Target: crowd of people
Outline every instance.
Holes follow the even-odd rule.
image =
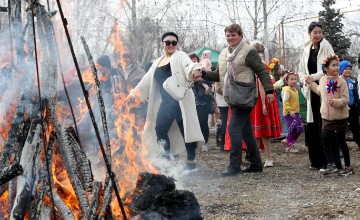
[[[161,38],[164,54],[148,65],[145,70],[137,64],[131,52],[124,51],[118,58],[124,61],[123,67],[117,60],[113,63],[108,55],[99,56],[96,62],[101,80],[101,88],[109,108],[113,105],[114,94],[122,94],[127,96],[127,100],[141,99],[145,104],[135,112],[144,119],[143,144],[151,152],[161,152],[158,156],[170,161],[176,155],[186,151],[187,161],[184,170],[193,171],[197,169],[195,161],[198,146],[203,151],[207,151],[209,136],[209,115],[216,113],[216,144],[219,151],[229,151],[229,165],[221,175],[226,176],[234,176],[240,173],[251,173],[262,172],[264,168],[274,166],[271,149],[271,140],[281,137],[285,152],[298,153],[295,144],[301,133],[305,132],[305,138],[310,164],[309,169],[317,170],[324,175],[335,174],[345,176],[354,174],[345,137],[349,122],[354,139],[360,150],[359,101],[358,81],[352,77],[352,64],[346,60],[340,60],[329,43],[323,36],[323,28],[321,22],[312,22],[308,28],[309,39],[305,44],[297,71],[286,71],[276,57],[269,62],[265,58],[266,49],[260,41],[248,42],[243,38],[243,31],[240,25],[234,24],[225,27],[224,33],[228,46],[221,51],[215,67],[210,60],[211,51],[204,51],[201,58],[196,54],[188,54],[178,50],[179,36],[173,32],[165,32]],[[64,82],[73,95],[79,88],[75,66],[64,74]],[[302,93],[306,99],[306,117],[301,119],[299,97]],[[81,71],[88,69],[84,56],[79,54],[78,58]],[[244,94],[235,94],[236,87],[251,92]],[[245,170],[242,166],[244,158],[249,161],[249,165]],[[265,162],[261,160],[260,149],[265,150]],[[239,104],[242,98],[251,100],[247,103]],[[341,161],[340,152],[344,159],[344,167]],[[72,96],[75,103],[80,101]]]
[[[217,147],[222,151],[229,150],[229,164],[222,176],[232,176],[246,172],[262,172],[264,167],[274,166],[271,150],[271,139],[283,137],[284,152],[298,153],[295,144],[301,133],[305,132],[305,140],[308,150],[310,164],[309,169],[315,169],[324,175],[335,174],[345,176],[354,174],[348,147],[345,140],[349,120],[355,142],[359,145],[359,107],[358,83],[351,77],[352,65],[348,60],[341,60],[335,55],[331,45],[323,36],[322,23],[313,21],[308,28],[310,40],[306,42],[297,71],[288,71],[274,58],[270,64],[264,59],[265,47],[258,41],[250,43],[244,40],[241,27],[234,23],[223,30],[229,46],[222,50],[219,56],[217,66],[211,70],[207,54],[203,61],[195,54],[188,55],[176,49],[179,41],[177,34],[170,31],[161,36],[165,54],[156,60],[137,86],[131,91],[130,96],[148,100],[149,104],[143,137],[149,148],[156,146],[164,150],[161,156],[171,160],[173,148],[185,146],[187,154],[187,164],[184,169],[191,170],[197,169],[195,162],[197,142],[203,142],[202,150],[206,150],[206,145],[209,138],[208,114],[218,112],[216,138]],[[256,90],[253,95],[254,105],[245,107],[234,102],[234,81],[239,85],[256,85]],[[172,97],[168,87],[165,90],[163,84],[175,76],[177,77],[178,87],[186,87],[192,82],[191,90],[187,90],[181,99]],[[301,119],[299,97],[301,92],[306,99],[306,117]],[[243,151],[249,163],[248,167],[242,169]],[[261,158],[259,149],[265,149],[265,163]],[[344,158],[344,167],[341,161],[340,152]]]
[[[212,66],[210,50],[203,51],[201,58],[196,54],[186,54],[178,49],[179,38],[175,32],[165,32],[161,38],[164,54],[148,66],[146,72],[135,62],[131,54],[125,51],[121,55],[125,62],[125,66],[111,64],[110,58],[106,55],[99,57],[97,63],[101,74],[111,76],[109,82],[101,84],[104,94],[119,93],[128,94],[131,99],[140,99],[148,103],[142,113],[146,120],[144,125],[143,142],[148,149],[161,150],[160,156],[167,159],[186,151],[187,159],[185,170],[191,171],[196,169],[196,148],[200,146],[202,151],[207,151],[209,136],[209,115],[217,113],[216,145],[220,151],[229,151],[230,157],[229,165],[222,176],[231,176],[244,172],[262,172],[263,168],[274,166],[271,149],[272,139],[282,138],[284,152],[297,153],[296,142],[301,133],[305,132],[305,137],[310,163],[309,168],[318,170],[323,174],[352,175],[354,171],[351,165],[349,150],[345,140],[345,134],[349,123],[355,142],[360,146],[358,82],[351,77],[352,65],[348,60],[341,61],[334,53],[333,48],[323,36],[322,23],[313,21],[308,28],[309,39],[305,44],[297,71],[286,71],[277,58],[270,61],[265,60],[265,47],[260,41],[248,42],[243,38],[242,28],[236,24],[229,25],[224,31],[228,46],[221,51],[216,66]],[[233,103],[232,81],[257,85],[253,95],[255,103],[248,109]],[[306,117],[301,119],[299,97],[302,92],[306,100]],[[66,84],[71,85],[75,76],[73,68],[64,75]],[[246,169],[242,169],[243,153],[250,164]],[[260,156],[260,148],[266,152],[264,164]],[[343,167],[340,158],[340,151],[344,158]],[[180,97],[172,95],[185,91]],[[175,77],[176,87],[171,83]],[[80,57],[82,67],[84,57]]]

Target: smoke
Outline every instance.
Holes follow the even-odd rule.
[[[173,155],[167,155],[167,154],[164,149],[165,142],[163,141],[159,141],[157,146],[153,148],[149,154],[149,159],[158,170],[161,174],[174,178],[177,182],[176,184],[178,188],[184,188],[184,183],[181,181],[183,176],[188,174],[189,173],[184,170],[185,165],[184,161],[180,158],[176,158],[175,159]]]

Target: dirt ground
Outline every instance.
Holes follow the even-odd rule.
[[[229,153],[219,151],[216,146],[214,134],[209,140],[209,152],[200,152],[197,157],[198,171],[190,173],[182,179],[185,189],[192,191],[198,199],[204,219],[219,220],[232,219],[360,219],[360,194],[353,191],[360,186],[360,154],[354,142],[348,142],[351,156],[351,162],[354,167],[355,175],[344,177],[334,175],[324,176],[317,171],[309,170],[309,162],[307,149],[304,145],[304,138],[303,134],[296,145],[300,153],[286,153],[280,142],[272,143],[273,151],[274,167],[264,169],[264,173],[244,174],[225,178],[220,175],[228,165],[229,159]],[[261,152],[262,159],[266,155]]]

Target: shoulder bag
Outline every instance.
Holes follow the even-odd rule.
[[[232,107],[249,110],[253,108],[255,106],[256,102],[256,88],[255,75],[254,78],[254,82],[248,83],[243,82],[235,81],[233,74],[229,74],[230,83],[229,92],[229,105]]]
[[[182,84],[178,78],[178,76],[179,72],[176,73],[166,79],[163,84],[163,87],[168,94],[173,98],[178,101],[182,100],[185,96],[187,91],[192,83],[190,82],[189,81],[187,85]]]

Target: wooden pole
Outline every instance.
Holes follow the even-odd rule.
[[[283,19],[281,23],[282,40],[282,56],[283,62],[282,60],[284,67],[286,66],[286,62],[285,49],[285,45],[284,32],[284,28]]]

